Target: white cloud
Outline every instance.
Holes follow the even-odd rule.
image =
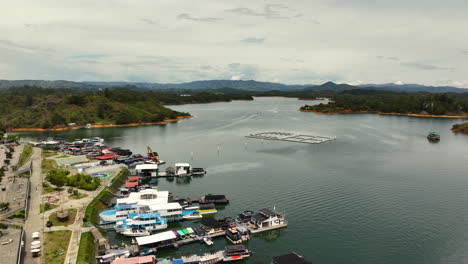
[[[237,77],[267,81],[276,80],[287,83],[320,83],[331,80],[336,82],[353,83],[359,80],[365,83],[385,83],[401,80],[407,83],[440,84],[440,78],[463,86],[468,68],[466,57],[468,35],[459,33],[460,25],[468,24],[466,13],[468,1],[451,0],[450,4],[434,0],[395,1],[345,0],[283,0],[279,6],[266,0],[250,1],[205,0],[202,5],[197,1],[184,0],[162,1],[103,1],[79,0],[68,2],[53,0],[19,0],[3,2],[0,20],[0,57],[3,64],[2,79],[55,79],[113,81],[136,79],[154,82],[173,82]]]
[[[240,75],[234,75],[229,79],[232,80],[242,80],[242,77],[244,76]]]

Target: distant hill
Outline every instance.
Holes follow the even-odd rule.
[[[0,88],[10,88],[28,86],[34,86],[46,88],[65,88],[79,90],[91,90],[109,88],[124,87],[135,90],[165,90],[169,91],[202,90],[228,91],[231,93],[235,91],[254,91],[258,92],[275,90],[280,91],[323,91],[327,90],[332,91],[342,91],[358,89],[385,90],[399,92],[424,92],[439,93],[452,92],[459,93],[468,92],[468,89],[459,88],[447,86],[427,86],[415,84],[405,84],[401,85],[393,84],[365,84],[356,86],[345,84],[337,84],[330,81],[320,85],[292,85],[270,82],[262,82],[251,80],[244,81],[224,80],[210,80],[171,84],[136,82],[77,82],[61,80],[54,81],[36,80],[0,80]]]

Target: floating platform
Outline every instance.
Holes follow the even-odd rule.
[[[330,142],[337,139],[335,137],[319,136],[299,134],[298,133],[280,132],[261,132],[263,133],[251,134],[245,137],[266,140],[270,140],[283,141],[299,143],[318,144],[326,142]]]

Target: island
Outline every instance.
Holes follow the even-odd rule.
[[[19,88],[4,89],[0,91],[0,130],[9,131],[34,131],[75,129],[85,127],[101,127],[132,126],[162,124],[169,122],[175,122],[184,118],[192,117],[189,113],[175,111],[163,105],[177,104],[221,102],[227,102],[233,100],[253,100],[252,96],[241,94],[227,94],[203,92],[194,93],[150,91],[140,91],[125,87],[112,89],[96,90],[49,89],[38,87],[21,87]]]
[[[468,134],[468,122],[464,123],[458,124],[453,125],[452,129],[451,130],[455,132],[459,132]]]
[[[328,103],[323,103],[315,105],[305,105],[300,108],[300,111],[320,113],[321,114],[339,114],[362,113],[374,113],[388,115],[400,115],[420,117],[464,118],[468,118],[468,99],[465,94],[410,93],[382,92],[353,90],[335,94]]]

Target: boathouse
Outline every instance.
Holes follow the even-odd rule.
[[[157,164],[138,164],[140,165],[136,165],[135,169],[138,175],[144,177],[156,177],[158,173],[159,169]]]
[[[140,248],[147,248],[165,246],[171,245],[176,241],[177,237],[174,233],[173,231],[167,231],[159,233],[153,235],[140,237],[136,237],[137,244]]]
[[[219,221],[212,217],[208,217],[206,218],[202,218],[201,222],[200,220],[201,227],[207,234],[211,234],[218,233],[223,231],[222,225]]]

